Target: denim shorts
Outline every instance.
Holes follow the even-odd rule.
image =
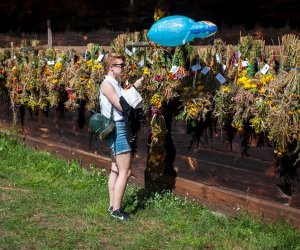
[[[122,119],[122,121],[115,121],[116,127],[115,131],[108,136],[105,140],[107,144],[111,149],[112,154],[113,156],[131,151],[131,148],[129,144],[128,143],[126,135],[126,128],[125,123]]]

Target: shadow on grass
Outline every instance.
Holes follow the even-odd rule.
[[[136,190],[131,194],[127,195],[123,205],[126,210],[132,214],[144,209],[150,200],[155,200],[156,197],[167,193],[171,193],[175,186],[177,172],[175,171],[173,163],[174,163],[176,156],[176,150],[173,141],[171,133],[172,129],[172,112],[165,112],[164,116],[167,130],[168,131],[165,137],[164,145],[163,146],[166,152],[166,154],[162,165],[164,169],[154,168],[148,165],[150,160],[148,158],[147,162],[147,166],[144,172],[144,178],[145,188]],[[149,134],[148,141],[148,147],[147,149],[149,158],[149,153],[151,141],[152,134]],[[170,103],[166,110],[175,110]]]
[[[158,186],[153,186],[150,188],[145,188],[135,189],[132,193],[128,194],[124,200],[123,205],[124,209],[131,215],[133,215],[142,210],[144,210],[149,202],[154,201],[155,199],[158,195],[160,196],[170,192],[171,190],[159,188],[156,187]]]

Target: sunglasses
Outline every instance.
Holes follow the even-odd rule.
[[[125,63],[122,63],[118,64],[111,64],[116,67],[123,68],[125,67]]]

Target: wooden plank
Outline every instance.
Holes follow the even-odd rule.
[[[21,135],[18,137],[23,141],[29,146],[36,148],[34,149],[45,150],[62,156],[68,161],[76,160],[83,166],[87,166],[91,164],[95,165],[95,166],[100,168],[104,168],[108,171],[110,168],[111,163],[110,162],[110,158],[101,156],[100,155],[88,152],[87,151],[72,147],[61,144],[54,141],[41,140],[40,138],[36,138],[28,136],[25,137]]]
[[[300,169],[298,168],[296,173],[295,176],[296,176],[292,186],[293,190],[293,191],[289,205],[292,207],[294,207],[300,209]]]
[[[47,27],[48,41],[48,48],[52,48],[53,45],[52,40],[52,33],[51,24],[51,20],[48,19],[47,22]]]
[[[298,191],[294,191],[291,197],[289,204],[290,206],[296,208],[300,209],[300,191],[296,190]]]
[[[271,200],[279,202],[279,203],[288,204],[290,197],[282,193],[282,192],[277,185],[280,180],[262,173],[256,173],[239,168],[235,168],[228,165],[214,163],[214,158],[208,159],[209,161],[198,160],[191,157],[179,156],[177,154],[173,165],[176,170],[177,176],[183,178],[208,185],[233,189],[238,190],[247,194],[267,200]],[[139,157],[146,159],[147,155],[143,152],[139,152]],[[142,166],[137,166],[144,169],[146,164],[144,162]],[[215,157],[218,155],[215,152]]]
[[[195,182],[181,178],[177,178],[174,192],[179,195],[194,199],[209,207],[222,212],[233,215],[237,215],[242,211],[252,214],[266,221],[270,221],[275,222],[279,220],[286,220],[297,228],[300,228],[300,210],[295,208],[269,201],[264,201],[264,200],[246,195],[237,191],[228,190],[224,188],[220,188]]]

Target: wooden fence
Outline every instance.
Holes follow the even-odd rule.
[[[212,138],[197,147],[195,143],[191,146],[191,135],[187,133],[185,123],[172,121],[172,130],[169,142],[173,151],[169,159],[169,167],[163,177],[163,182],[177,194],[196,200],[214,209],[235,215],[241,211],[245,211],[271,221],[282,219],[287,220],[300,229],[300,180],[297,174],[294,181],[292,194],[283,192],[282,183],[279,177],[274,174],[273,162],[274,162],[272,149],[266,145],[258,148],[251,144],[248,157],[241,154],[241,141],[237,137],[232,145],[232,150],[222,139],[220,131],[214,133]],[[31,112],[25,108],[24,119],[22,128],[20,112],[18,116],[19,138],[23,140],[29,145],[39,149],[51,151],[62,155],[69,160],[77,159],[84,166],[91,164],[109,169],[110,165],[109,151],[106,145],[93,140],[90,145],[90,135],[86,123],[82,128],[78,128],[78,112],[66,112],[62,113],[51,109],[47,115],[41,111]],[[145,172],[147,162],[147,144],[150,128],[145,124],[139,132],[137,152],[133,159],[133,176],[132,180],[142,187],[147,180]],[[2,99],[0,105],[0,129],[7,130],[12,126],[12,112],[7,101]],[[90,117],[86,111],[85,116],[86,122]]]

